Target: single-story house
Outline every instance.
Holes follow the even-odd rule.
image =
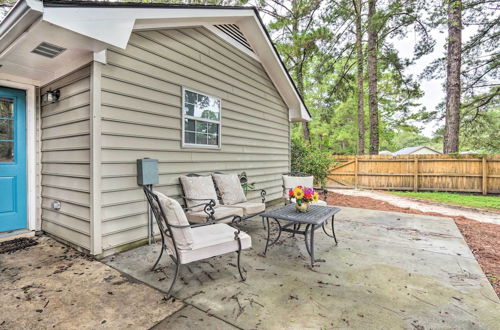
[[[181,194],[177,179],[183,173],[238,172],[245,171],[256,186],[267,190],[269,201],[282,197],[282,173],[290,169],[290,122],[310,120],[310,115],[282,62],[255,8],[85,1],[21,0],[11,10],[0,24],[0,233],[19,230],[42,231],[91,255],[104,256],[144,242],[147,235],[147,206],[143,191],[136,183],[136,159],[148,157],[158,159],[160,179],[156,189],[168,195]]]
[[[403,148],[393,153],[394,156],[403,155],[409,155],[428,154],[442,154],[442,152],[440,152],[434,149],[424,146],[417,146],[415,147],[409,147]]]

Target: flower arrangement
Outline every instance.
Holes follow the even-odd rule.
[[[317,202],[319,200],[319,196],[317,192],[315,192],[313,188],[305,188],[301,186],[298,186],[289,190],[289,196],[291,202],[296,203],[296,210],[303,212],[307,211],[309,207],[309,203],[313,202]]]

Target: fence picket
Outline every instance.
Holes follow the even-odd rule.
[[[400,156],[370,155],[356,156],[334,155],[337,165],[331,168],[327,185],[331,187],[346,188],[362,188],[425,191],[433,191],[478,192],[484,194],[492,193],[496,194],[500,193],[500,155],[440,155],[408,155]]]

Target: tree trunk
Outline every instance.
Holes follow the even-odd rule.
[[[358,100],[357,105],[358,136],[358,155],[364,155],[365,149],[365,132],[364,109],[364,95],[363,72],[363,64],[362,33],[361,17],[362,7],[362,0],[353,0],[356,18],[356,40],[357,62],[357,83],[358,89],[357,96]]]
[[[378,112],[377,85],[377,30],[375,22],[376,4],[376,0],[368,0],[368,39],[367,62],[368,75],[369,81],[368,80],[369,88],[368,92],[369,104],[370,134],[370,139],[369,154],[378,154],[379,148],[379,135]]]
[[[448,32],[447,57],[446,106],[446,112],[444,142],[444,153],[455,153],[459,151],[459,137],[460,115],[460,106],[461,84],[460,76],[461,70],[461,50],[462,10],[461,0],[448,0]]]

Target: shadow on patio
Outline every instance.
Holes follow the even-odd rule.
[[[162,322],[159,327],[189,328],[197,325],[209,328],[239,327],[244,328],[419,328],[493,328],[500,323],[500,302],[457,228],[451,219],[426,216],[358,209],[343,208],[336,216],[336,229],[339,245],[335,246],[333,239],[318,230],[315,247],[316,258],[325,260],[311,270],[303,237],[282,233],[280,241],[263,256],[266,234],[259,217],[247,221],[240,227],[252,237],[253,248],[243,252],[242,261],[247,273],[247,282],[240,282],[236,264],[236,253],[183,266],[180,278],[173,292],[174,297],[185,301],[188,306]],[[159,252],[160,244],[142,247],[104,259],[105,263],[146,283],[163,291],[168,290],[173,272],[173,262],[165,256],[161,261],[159,270],[149,271]]]

